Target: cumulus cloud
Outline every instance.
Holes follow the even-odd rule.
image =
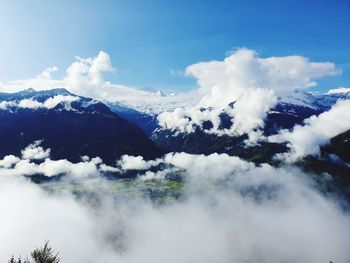
[[[71,103],[77,101],[81,100],[80,99],[79,97],[68,95],[58,95],[47,99],[43,104],[43,107],[49,109],[51,109],[55,107],[59,104],[63,104],[66,110],[70,110],[71,108]]]
[[[315,79],[327,76],[332,76],[339,73],[334,64],[329,62],[318,63],[312,62],[307,58],[299,56],[260,58],[257,53],[251,50],[243,48],[239,49],[232,53],[222,61],[203,62],[189,66],[186,71],[186,73],[193,76],[197,79],[200,92],[205,95],[202,101],[202,106],[211,107],[217,106],[224,107],[231,102],[240,98],[247,90],[252,89],[261,88],[271,90],[279,94],[290,91],[297,88],[305,88],[316,85]]]
[[[306,155],[318,155],[320,150],[320,146],[328,143],[331,138],[350,129],[350,100],[338,100],[336,104],[328,111],[323,113],[318,116],[312,116],[304,121],[304,126],[300,125],[295,126],[292,131],[286,130],[279,131],[279,134],[271,136],[267,139],[271,142],[276,142],[280,143],[287,142],[290,149],[288,153],[277,156],[290,161],[295,161]]]
[[[99,174],[97,165],[93,162],[88,162],[72,163],[65,159],[61,160],[53,160],[46,158],[42,163],[38,164],[34,162],[30,159],[9,159],[13,156],[5,156],[3,160],[1,160],[3,167],[0,166],[0,172],[4,175],[8,175],[15,176],[24,175],[29,176],[39,174],[49,177],[65,174],[78,177],[85,176],[95,175]],[[12,161],[12,163],[9,162]]]
[[[17,105],[19,107],[17,108],[30,109],[34,109],[41,108],[43,107],[43,103],[42,103],[38,101],[36,101],[32,99],[22,99],[24,100],[20,100]]]
[[[224,178],[228,176],[234,172],[240,172],[248,170],[254,167],[254,165],[250,163],[244,161],[234,156],[230,156],[226,154],[220,154],[214,153],[207,156],[205,155],[195,155],[184,153],[169,153],[164,158],[165,163],[167,163],[179,168],[191,171],[190,175],[195,178],[199,178],[202,180],[205,178],[217,178],[219,177]]]
[[[42,141],[40,140],[38,140],[33,143],[29,145],[23,150],[21,151],[22,157],[22,159],[37,160],[48,158],[50,155],[50,149],[48,149],[44,150],[40,145]]]
[[[266,114],[277,102],[277,97],[289,94],[296,89],[308,88],[317,84],[315,80],[327,76],[333,76],[340,73],[333,63],[327,62],[320,63],[311,61],[307,58],[299,56],[276,57],[262,58],[258,57],[257,53],[251,50],[243,48],[233,52],[222,61],[201,62],[190,66],[186,69],[186,74],[197,78],[198,90],[202,98],[196,106],[164,113],[159,116],[159,121],[162,126],[171,129],[177,129],[183,132],[193,132],[196,126],[201,126],[206,121],[211,121],[213,127],[206,132],[210,133],[237,135],[248,134],[254,130],[263,127]],[[233,125],[228,129],[219,130],[220,122],[219,114],[225,111],[232,119]],[[232,107],[228,105],[234,103]]]
[[[20,176],[1,172],[0,181],[0,205],[2,214],[0,228],[0,260],[5,263],[12,254],[28,255],[32,249],[49,240],[64,262],[123,262],[127,263],[146,262],[267,262],[271,263],[290,262],[349,262],[348,245],[350,241],[350,215],[339,208],[335,200],[328,199],[315,188],[312,180],[298,170],[291,168],[274,168],[266,164],[258,166],[224,154],[213,154],[209,156],[172,153],[162,158],[163,168],[154,176],[155,172],[147,171],[140,171],[140,180],[106,180],[100,177],[72,176],[40,185],[34,184]],[[183,198],[159,205],[153,205],[141,192],[151,181],[168,182],[164,174],[173,173],[175,168],[185,176],[196,180],[184,180]],[[0,165],[8,167],[20,162],[17,157],[9,156],[0,161]],[[84,157],[82,162],[93,166],[102,163],[99,159]],[[74,166],[66,169],[66,173],[79,173],[70,169],[79,169],[81,175],[87,172],[85,166]]]
[[[20,158],[13,155],[9,155],[5,156],[1,161],[0,159],[0,168],[11,168],[14,164],[18,163],[21,159]]]
[[[182,153],[169,153],[158,159],[145,161],[142,156],[135,156],[123,155],[117,163],[117,165],[122,170],[147,170],[161,164],[169,168],[174,167],[181,170],[192,170],[191,175],[193,178],[198,177],[202,178],[207,177],[214,177],[217,175],[222,177],[226,176],[234,171],[244,171],[252,168],[254,164],[246,162],[237,157],[224,154],[219,154],[215,153],[208,155],[196,155],[180,152]],[[151,180],[151,173],[148,173],[147,178]],[[159,174],[154,173],[155,176],[159,177]]]
[[[99,88],[103,83],[102,72],[112,72],[115,70],[112,66],[109,55],[101,50],[98,55],[94,58],[88,58],[84,59],[76,56],[77,59],[78,60],[68,67],[67,72],[66,80],[67,84],[71,91],[86,96],[90,96],[88,95],[100,92]]]
[[[58,67],[54,66],[47,68],[42,72],[38,75],[38,79],[49,80],[53,79],[51,74],[58,71],[59,70]]]
[[[135,156],[123,155],[117,164],[121,167],[122,170],[146,170],[153,166],[157,165],[160,162],[157,160],[145,161],[143,157],[141,156]]]
[[[80,100],[80,98],[76,96],[66,95],[58,95],[49,98],[43,102],[37,101],[32,98],[28,99],[24,99],[17,101],[1,101],[0,104],[0,109],[5,110],[9,109],[10,108],[33,109],[44,108],[48,109],[52,109],[56,107],[57,105],[62,104],[66,110],[72,110],[71,103]]]
[[[0,104],[0,109],[4,110],[10,108],[8,107],[13,107],[17,106],[17,103],[12,101],[1,101]]]
[[[29,176],[39,174],[49,177],[65,174],[75,177],[94,176],[98,175],[102,172],[113,171],[108,166],[102,163],[102,159],[98,157],[90,159],[91,158],[83,158],[83,162],[73,163],[65,159],[57,160],[50,160],[50,149],[44,149],[40,144],[43,140],[37,140],[21,151],[21,157],[17,157],[13,155],[6,155],[0,162],[0,173],[9,176]],[[120,171],[115,166],[113,172]]]

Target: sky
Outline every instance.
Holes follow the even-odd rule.
[[[165,90],[186,91],[195,88],[195,80],[182,74],[187,66],[203,61],[222,60],[230,51],[243,47],[256,50],[260,57],[299,55],[307,57],[316,62],[331,61],[343,72],[339,76],[327,77],[318,81],[319,85],[316,89],[325,90],[343,86],[348,88],[350,80],[350,0],[293,0],[275,1],[271,0],[221,1],[196,0],[188,1],[180,0],[176,1],[150,0],[106,1],[84,0],[38,1],[0,0],[0,81],[30,78],[37,75],[46,68],[55,65],[61,70],[54,75],[63,76],[67,67],[74,61],[74,56],[85,57],[96,56],[101,49],[108,53],[116,69],[116,73],[107,73],[105,78],[119,84],[136,87],[152,87]]]

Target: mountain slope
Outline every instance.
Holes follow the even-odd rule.
[[[216,152],[224,152],[233,155],[248,151],[244,141],[248,137],[245,135],[236,137],[227,135],[223,135],[219,136],[206,132],[213,124],[209,121],[205,121],[202,126],[196,126],[193,133],[185,133],[173,130],[162,128],[157,129],[151,137],[157,146],[168,151],[182,151],[190,153],[204,153],[208,154]],[[294,94],[283,98],[279,98],[278,103],[268,112],[264,122],[265,124],[261,134],[267,136],[278,133],[281,129],[291,129],[297,124],[302,125],[304,120],[314,115],[318,115],[330,109],[335,104],[338,99],[350,99],[350,93],[339,94],[314,95],[302,92],[295,92]],[[234,124],[229,115],[224,112],[220,114],[221,125],[219,129],[228,129]],[[267,147],[275,149],[271,154],[277,153],[283,147],[276,147],[265,142],[262,147]],[[230,103],[230,107],[234,107],[234,103]],[[258,147],[248,147],[256,150]]]
[[[51,148],[51,155],[53,159],[67,159],[74,162],[79,161],[81,156],[88,155],[92,157],[97,156],[101,157],[106,163],[113,163],[121,154],[141,155],[147,158],[154,158],[160,155],[161,151],[149,140],[142,130],[135,124],[129,122],[114,113],[104,104],[87,98],[79,97],[78,100],[71,102],[68,109],[64,103],[59,103],[52,108],[42,107],[31,108],[19,106],[25,100],[32,102],[47,102],[48,98],[53,100],[56,96],[72,96],[72,94],[63,89],[58,89],[54,90],[37,92],[33,90],[28,90],[21,92],[12,94],[0,93],[0,101],[8,103],[18,103],[18,105],[11,105],[6,108],[0,109],[0,157],[9,154],[19,154],[21,150],[29,144],[36,140],[43,140],[42,145],[46,148]]]
[[[148,137],[158,128],[159,128],[157,121],[157,116],[138,111],[120,103],[107,103],[107,105],[110,109],[121,117],[130,122],[137,124],[145,133]]]

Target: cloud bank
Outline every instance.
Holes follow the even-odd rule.
[[[339,208],[335,200],[327,198],[316,189],[311,179],[296,169],[290,167],[274,168],[266,164],[258,166],[224,154],[198,155],[175,153],[150,162],[124,156],[120,163],[129,163],[124,169],[136,169],[161,164],[161,168],[156,177],[146,177],[150,171],[139,171],[138,180],[106,180],[101,177],[101,171],[95,168],[101,164],[100,160],[84,157],[82,163],[70,164],[63,160],[54,161],[46,158],[41,169],[45,175],[54,174],[51,162],[55,162],[56,172],[68,173],[60,180],[37,185],[25,179],[19,169],[18,163],[29,160],[22,157],[8,156],[1,160],[0,193],[1,220],[0,229],[0,260],[5,263],[12,254],[27,255],[32,249],[49,240],[64,262],[185,262],[273,262],[348,262],[350,258],[348,251],[350,239],[350,215]],[[182,198],[156,205],[141,191],[147,187],[152,187],[160,182],[169,186],[167,175],[180,173],[184,177]],[[16,173],[4,173],[5,168],[19,171]],[[41,147],[36,143],[28,148]],[[35,158],[35,154],[29,154],[30,158]]]
[[[48,149],[44,150],[40,145],[42,141],[38,140],[33,143],[29,145],[23,150],[21,151],[22,157],[22,159],[37,160],[39,160],[47,158],[50,156],[50,151],[52,150]]]
[[[17,157],[13,155],[6,155],[0,162],[0,173],[5,176],[28,176],[40,174],[49,177],[65,174],[74,177],[90,176],[94,175],[95,176],[100,174],[100,173],[108,170],[109,166],[103,164],[101,159],[98,157],[90,159],[89,157],[82,157],[82,161],[77,163],[72,163],[65,159],[57,160],[50,160],[50,149],[43,149],[39,144],[43,141],[38,140],[31,144],[21,151],[22,157]]]
[[[71,103],[75,102],[80,100],[80,98],[76,96],[66,95],[56,95],[56,96],[49,98],[43,102],[38,101],[33,99],[33,98],[28,99],[24,99],[17,101],[1,101],[0,104],[0,109],[2,110],[6,110],[15,108],[26,109],[40,109],[38,108],[52,109],[56,107],[57,105],[61,104],[64,106],[65,110],[72,110]]]
[[[290,149],[288,153],[278,155],[278,157],[288,161],[293,162],[307,155],[318,155],[320,152],[320,146],[327,144],[331,138],[350,129],[350,100],[338,100],[336,104],[328,111],[323,113],[318,116],[312,116],[304,121],[304,126],[298,125],[295,126],[292,131],[286,130],[279,131],[279,134],[271,136],[267,139],[271,142],[275,142],[280,143],[287,142]]]

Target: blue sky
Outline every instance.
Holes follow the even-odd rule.
[[[262,57],[274,56],[299,55],[310,57],[314,61],[332,61],[344,72],[341,76],[326,78],[320,81],[320,89],[327,89],[341,86],[350,87],[350,0],[286,0],[232,1],[182,0],[175,1],[155,0],[94,1],[84,0],[38,1],[0,0],[0,80],[4,81],[32,77],[48,67],[54,65],[59,66],[62,75],[67,66],[73,62],[75,54],[82,57],[96,56],[99,50],[103,50],[110,54],[113,64],[119,72],[115,75],[109,74],[106,78],[121,84],[142,87],[149,86],[162,89],[187,90],[194,87],[194,80],[170,74],[170,69],[183,70],[186,66],[198,62],[224,58],[226,52],[238,47],[245,47],[257,50]]]

